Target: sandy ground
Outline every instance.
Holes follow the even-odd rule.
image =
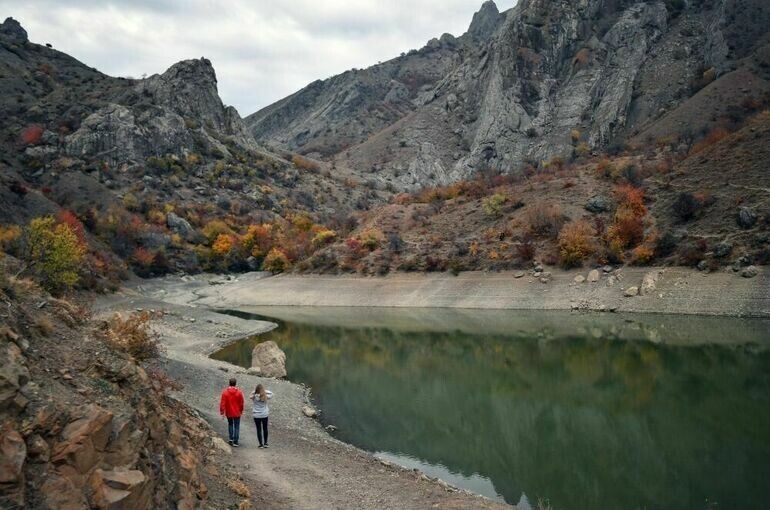
[[[198,296],[196,303],[214,308],[242,308],[252,306],[402,307],[482,309],[579,310],[710,315],[725,315],[741,317],[770,317],[770,270],[762,267],[758,276],[748,279],[728,270],[714,273],[706,273],[688,268],[651,268],[629,267],[606,273],[601,270],[598,282],[575,283],[575,276],[588,276],[588,271],[565,271],[554,268],[545,268],[552,275],[548,283],[543,283],[530,272],[466,272],[455,277],[445,273],[397,273],[382,277],[332,276],[304,276],[286,275],[266,277],[265,273],[251,273],[240,275],[233,281],[218,277],[204,276],[179,278],[171,277],[148,282],[142,286],[143,291],[160,299],[175,302],[187,302],[190,292]],[[630,287],[640,287],[646,275],[655,275],[655,288],[644,295],[627,297],[623,294]]]
[[[138,309],[162,311],[163,317],[153,322],[167,351],[162,363],[169,374],[184,385],[177,397],[197,410],[226,438],[227,423],[218,415],[218,397],[229,376],[236,376],[240,387],[248,394],[260,382],[274,392],[270,418],[270,450],[258,449],[254,424],[247,413],[241,424],[241,447],[231,449],[232,463],[242,470],[244,479],[251,489],[253,508],[339,509],[510,508],[506,505],[446,485],[425,475],[382,462],[370,454],[332,438],[317,421],[302,415],[302,407],[309,403],[309,389],[297,384],[247,375],[241,368],[210,359],[208,355],[222,346],[243,337],[272,329],[275,325],[269,322],[249,321],[213,312],[204,307],[194,307],[180,303],[196,300],[195,294],[181,290],[190,282],[180,281],[179,289],[167,281],[169,302],[149,296],[163,290],[163,282],[155,282],[105,298],[95,304],[95,315],[104,316],[116,311],[130,312]]]

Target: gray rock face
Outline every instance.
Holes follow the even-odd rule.
[[[244,125],[234,108],[224,106],[218,96],[215,73],[207,59],[180,61],[161,75],[154,75],[140,82],[134,87],[114,98],[112,102],[100,108],[85,119],[78,130],[65,138],[65,149],[68,154],[79,157],[101,157],[115,165],[125,162],[137,162],[149,157],[216,149],[224,154],[228,153],[227,147],[205,129],[203,125],[229,138],[239,147],[257,150],[257,145],[246,132]]]
[[[15,42],[24,42],[28,40],[27,31],[13,18],[8,16],[0,26],[0,36],[8,40]]]
[[[600,195],[598,195],[589,199],[584,208],[590,212],[599,213],[609,211],[611,207],[611,203],[608,198]]]
[[[252,368],[259,368],[261,376],[268,377],[281,378],[286,376],[285,362],[286,358],[285,354],[274,341],[267,341],[259,344],[252,350]]]
[[[246,118],[247,126],[258,140],[294,151],[318,153],[336,160],[337,165],[363,172],[376,168],[373,178],[404,190],[466,178],[480,168],[490,167],[515,172],[525,160],[544,161],[555,155],[570,156],[574,149],[569,131],[575,129],[589,149],[601,149],[638,131],[687,97],[683,88],[695,68],[707,58],[721,62],[716,69],[735,64],[720,48],[728,48],[718,40],[734,45],[725,27],[737,7],[707,9],[690,4],[680,13],[668,12],[665,2],[636,0],[628,2],[520,0],[516,7],[500,14],[493,2],[485,2],[462,37],[433,39],[426,47],[368,69],[350,71],[324,81],[317,81],[295,94]],[[719,32],[707,33],[709,25]]]
[[[744,229],[748,229],[753,227],[757,221],[757,216],[755,212],[751,209],[747,207],[741,207],[738,212],[737,217],[737,222],[740,227]]]
[[[181,236],[188,241],[194,241],[196,237],[196,232],[189,222],[172,212],[168,213],[166,218],[168,227],[173,231]]]

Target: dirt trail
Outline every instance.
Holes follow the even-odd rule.
[[[218,396],[228,377],[235,375],[245,394],[262,382],[274,392],[270,418],[270,449],[259,449],[249,405],[241,425],[241,447],[232,449],[232,464],[242,468],[243,476],[250,488],[253,508],[298,509],[348,509],[506,508],[510,506],[453,488],[416,472],[381,462],[370,454],[332,438],[317,421],[304,416],[301,408],[309,402],[309,390],[295,383],[260,378],[246,374],[241,368],[210,359],[208,355],[219,347],[247,335],[266,331],[275,326],[271,323],[245,320],[182,304],[196,295],[183,291],[184,284],[175,290],[159,286],[124,292],[97,302],[96,314],[143,309],[163,310],[165,314],[154,325],[167,349],[167,356],[162,363],[170,375],[185,386],[176,396],[199,411],[226,439],[226,422],[218,416]]]

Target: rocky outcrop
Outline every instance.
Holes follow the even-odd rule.
[[[252,352],[252,368],[258,368],[260,376],[267,377],[282,378],[287,376],[285,365],[286,355],[278,346],[274,341],[266,341],[255,346]]]
[[[26,30],[22,27],[18,21],[11,17],[8,17],[0,26],[0,37],[4,38],[10,41],[17,42],[26,42],[28,38]]]
[[[354,70],[313,85],[246,118],[247,125],[257,139],[287,149],[336,157],[336,165],[367,173],[367,177],[404,189],[445,183],[465,177],[482,168],[517,170],[525,161],[541,162],[557,155],[570,157],[577,144],[586,144],[582,150],[604,149],[644,128],[690,96],[694,70],[715,67],[715,74],[736,65],[737,51],[727,52],[727,47],[739,47],[744,55],[761,46],[764,37],[740,38],[740,29],[752,33],[768,21],[759,1],[740,8],[732,2],[716,2],[710,6],[639,0],[629,2],[522,0],[512,9],[500,14],[491,0],[484,3],[463,36],[433,39],[422,49],[365,70]]]
[[[92,339],[77,318],[60,319],[71,312],[72,304],[42,296],[29,296],[36,305],[20,304],[3,294],[4,302],[10,303],[11,322],[0,331],[0,508],[94,508],[101,509],[196,508],[207,493],[199,468],[213,443],[213,435],[205,424],[182,405],[169,400],[147,372],[126,356],[114,351],[100,340]],[[16,322],[32,323],[47,310],[57,318],[57,337],[35,336],[33,328],[21,329]]]

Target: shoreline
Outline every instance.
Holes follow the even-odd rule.
[[[116,294],[99,299],[94,305],[94,317],[105,317],[115,312],[128,313],[140,310],[154,310],[160,317],[151,323],[166,351],[158,364],[184,387],[173,396],[197,411],[223,437],[227,437],[226,424],[217,414],[219,392],[229,377],[235,376],[244,393],[260,382],[274,391],[275,405],[271,407],[270,450],[258,450],[247,406],[241,425],[241,447],[228,449],[229,461],[243,470],[243,478],[249,484],[255,508],[343,508],[352,507],[365,509],[392,508],[424,508],[429,507],[499,509],[516,507],[450,485],[419,472],[377,458],[370,453],[332,437],[318,420],[306,417],[301,409],[311,404],[310,389],[299,383],[253,376],[241,367],[209,358],[211,353],[244,338],[267,332],[278,326],[274,322],[244,319],[221,313],[199,303],[196,292],[177,288],[171,293],[168,301],[158,298],[158,282],[137,282]]]
[[[142,282],[141,287],[151,294],[175,301],[182,300],[191,293],[196,296],[193,304],[219,309],[280,306],[403,308],[423,308],[521,310],[561,310],[727,316],[747,318],[770,318],[770,270],[764,266],[754,278],[744,278],[733,272],[704,273],[691,268],[673,267],[624,267],[610,272],[598,271],[598,281],[577,283],[576,278],[590,279],[589,269],[578,270],[544,269],[549,276],[545,283],[533,271],[467,272],[455,276],[445,273],[395,273],[380,277],[313,275],[271,275],[260,272],[240,274],[235,277],[217,275],[175,276]],[[626,296],[633,288],[637,290],[636,295]]]

